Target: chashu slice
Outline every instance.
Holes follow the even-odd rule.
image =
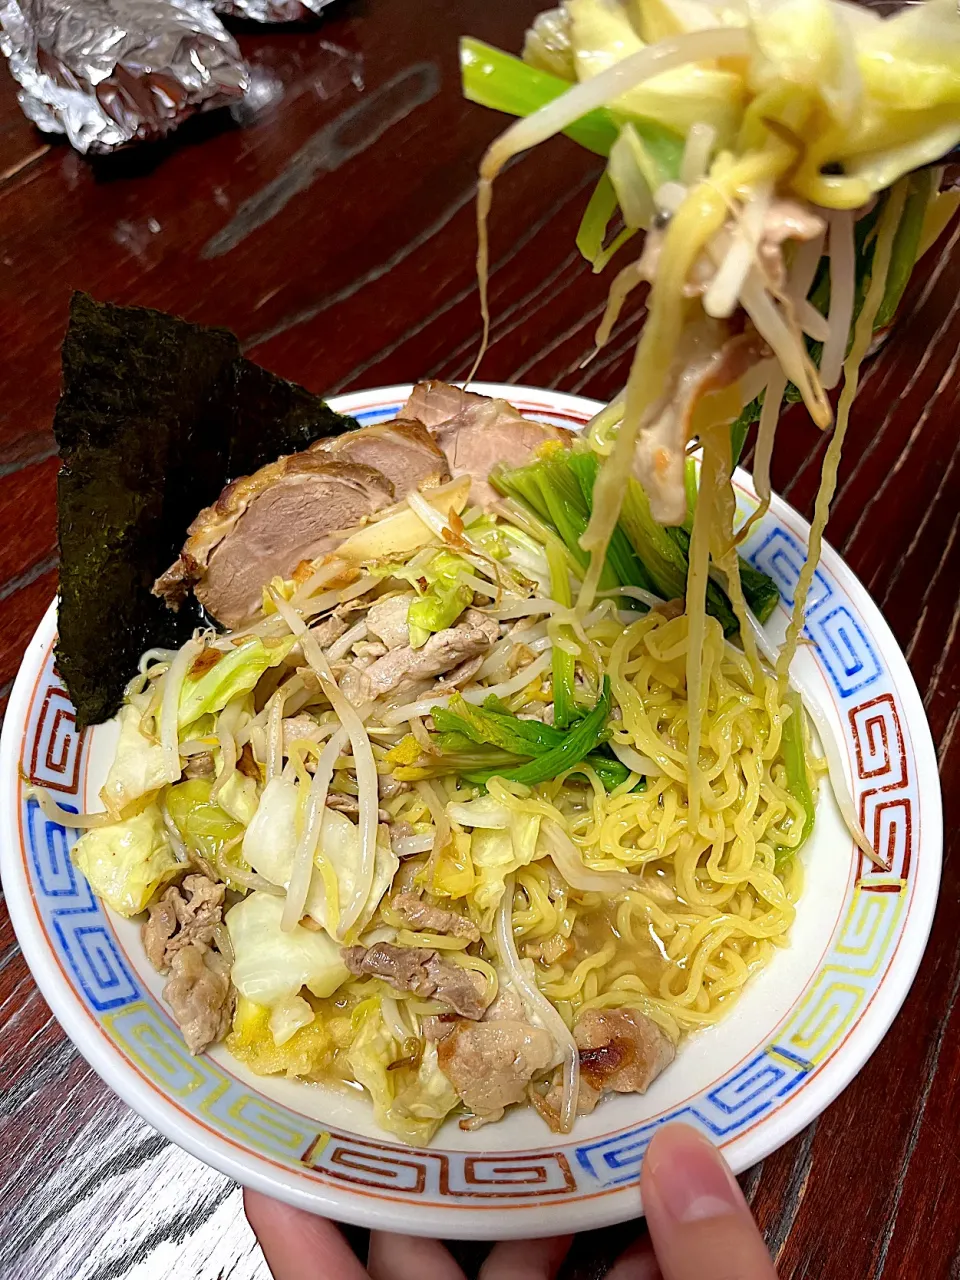
[[[338,546],[343,532],[394,501],[393,485],[381,472],[369,466],[332,457],[321,451],[310,450],[269,463],[251,476],[239,478],[224,489],[216,503],[200,512],[188,530],[188,538],[178,560],[154,583],[153,591],[176,610],[191,589],[210,615],[227,628],[236,628],[250,621],[261,608],[263,587],[275,576],[289,578],[300,563],[314,559]]]
[[[425,485],[437,485],[450,479],[450,472],[446,457],[426,427],[418,421],[393,421],[364,427],[311,445],[311,451],[320,451],[344,460],[375,467],[393,484],[396,501],[400,500],[409,492]]]
[[[505,400],[478,395],[439,381],[428,381],[417,384],[400,413],[401,418],[416,419],[427,428],[446,457],[454,477],[468,473],[472,479],[470,502],[488,506],[498,498],[487,478],[492,468],[499,463],[511,468],[524,465],[541,445],[551,441],[569,444],[570,433],[550,425],[527,419]]]

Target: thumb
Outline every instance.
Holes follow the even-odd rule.
[[[672,1124],[658,1131],[649,1145],[642,1168],[641,1187],[645,1213],[663,1280],[776,1280],[776,1274],[761,1235],[730,1168],[710,1141],[686,1125]]]

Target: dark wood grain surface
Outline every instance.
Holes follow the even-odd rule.
[[[205,118],[162,145],[93,163],[38,135],[20,114],[10,77],[0,74],[0,699],[4,705],[23,649],[55,589],[55,456],[50,427],[69,295],[77,287],[117,302],[148,304],[237,330],[254,360],[325,393],[432,376],[464,377],[479,339],[472,204],[477,160],[501,120],[460,100],[455,40],[462,31],[516,49],[539,0],[347,0],[317,28],[240,32],[243,50],[283,91],[252,120]],[[829,535],[885,612],[916,676],[938,749],[946,804],[945,876],[931,943],[906,1007],[866,1068],[819,1120],[745,1177],[745,1184],[784,1279],[960,1276],[960,1042],[958,900],[960,889],[960,376],[960,227],[924,260],[893,338],[868,367],[853,418]],[[161,1139],[103,1086],[68,1043],[31,981],[0,899],[0,1279],[10,1280],[265,1280],[269,1273],[244,1220],[238,1188]],[[562,139],[515,163],[496,189],[490,300],[496,322],[483,374],[607,398],[621,386],[643,311],[635,306],[607,351],[583,368],[606,288],[579,260],[572,241],[597,161]],[[797,412],[781,427],[774,475],[777,486],[805,515],[811,510],[825,441]],[[599,1275],[622,1231],[581,1241],[576,1273]]]

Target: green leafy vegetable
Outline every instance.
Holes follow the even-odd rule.
[[[470,568],[463,559],[447,551],[440,551],[421,573],[428,583],[428,590],[409,605],[407,620],[411,646],[415,649],[425,644],[430,635],[451,626],[473,599],[473,588],[462,580],[462,573]]]
[[[191,519],[216,498],[228,480],[250,472],[281,454],[300,450],[319,437],[337,434],[357,424],[334,413],[320,398],[244,360],[237,338],[226,330],[197,326],[157,311],[99,303],[80,292],[73,297],[62,355],[64,389],[55,415],[54,430],[61,457],[58,491],[60,570],[57,665],[76,709],[78,727],[103,720],[117,711],[125,685],[147,646],[180,646],[199,620],[191,606],[172,614],[150,591],[155,578],[176,558]]]
[[[595,707],[580,722],[565,733],[560,743],[525,765],[518,766],[502,776],[509,780],[527,785],[531,785],[551,779],[580,763],[597,747],[604,741],[611,700],[609,679],[604,677],[602,693]]]
[[[764,624],[772,615],[780,599],[779,589],[773,579],[741,557],[739,557],[739,570],[742,589],[748,605],[759,621]]]
[[[463,95],[478,104],[515,116],[526,117],[562,95],[570,86],[570,81],[469,37],[462,39],[460,49]],[[678,179],[684,144],[683,134],[652,119],[649,112],[626,112],[619,107],[615,112],[602,107],[587,113],[562,132],[594,154],[608,158],[626,119],[647,172],[659,187],[663,181]],[[607,228],[619,204],[609,175],[602,175],[585,212],[576,241],[583,255],[599,272],[622,245],[635,234],[635,228],[626,227],[604,248]]]
[[[681,546],[676,534],[684,531],[662,526],[653,518],[647,497],[638,481],[630,479],[619,519],[633,547],[653,581],[655,592],[666,600],[685,598],[688,567],[687,549]],[[734,635],[739,628],[727,596],[712,579],[707,583],[706,596],[707,612],[719,620],[726,636]]]
[[[761,622],[766,622],[772,614],[780,598],[779,588],[769,576],[757,569],[742,557],[738,557],[741,583],[745,599],[751,610]],[[689,556],[690,534],[685,527],[672,527],[666,530],[688,560]],[[711,580],[711,584],[719,594],[722,589]]]
[[[566,729],[580,714],[575,698],[575,655],[558,644],[553,644],[551,657],[552,669],[552,687],[554,707],[554,723],[558,730]],[[566,558],[560,549],[551,544],[546,548],[551,575],[551,591],[554,599],[569,608],[572,603],[572,594]],[[564,629],[569,635],[571,628],[565,625]]]
[[[592,504],[592,490],[598,467],[596,460],[590,452],[556,448],[526,466],[509,470],[498,468],[490,475],[491,482],[499,491],[524,503],[557,532],[576,562],[585,569],[590,557],[579,544],[589,521]],[[622,530],[617,529],[611,539],[600,583],[600,589],[611,589],[621,585],[633,585],[652,590],[651,581]]]
[[[455,694],[449,708],[436,708],[433,714],[444,762],[470,781],[483,785],[493,776],[512,777],[512,770],[528,762],[530,757],[541,757],[563,744],[568,735],[557,728],[533,719],[520,719],[496,704],[496,699],[488,697],[483,708],[477,708]],[[629,770],[615,758],[601,751],[591,750],[584,759],[595,771],[609,792],[629,778]]]
[[[289,636],[283,639],[264,641],[258,637],[253,637],[222,655],[212,667],[195,677],[188,676],[182,688],[178,714],[179,728],[182,730],[203,715],[219,712],[234,698],[252,691],[263,674],[267,669],[282,662],[296,643],[296,637]]]
[[[600,589],[629,585],[641,588],[668,600],[685,596],[689,557],[689,533],[683,528],[665,528],[654,519],[643,486],[631,478],[618,523],[609,541]],[[490,476],[496,489],[522,502],[559,533],[566,547],[582,567],[590,559],[578,544],[590,518],[594,488],[600,465],[597,455],[585,449],[553,449],[524,467],[508,470],[499,467]],[[741,559],[741,575],[745,596],[754,612],[765,622],[780,597],[774,581]],[[720,621],[727,636],[735,634],[739,628],[727,595],[713,579],[707,585],[707,610]],[[644,606],[628,599],[624,602],[638,609]],[[561,708],[567,710],[561,691]]]
[[[564,79],[526,64],[522,60],[467,36],[460,42],[460,56],[464,97],[471,101],[511,115],[526,117],[562,95],[570,86]],[[588,150],[605,157],[616,139],[619,127],[608,110],[601,108],[590,112],[563,131]]]
[[[529,761],[504,768],[484,767],[482,771],[461,771],[467,781],[484,784],[494,775],[529,785],[548,780],[584,761],[596,768],[605,784],[619,785],[629,777],[629,772],[620,762],[596,755],[596,750],[605,740],[611,700],[609,681],[605,676],[601,696],[594,708],[572,728],[565,732],[535,720],[522,720],[508,713],[467,703],[460,695],[452,696],[449,708],[435,707],[430,711],[440,735],[455,733],[479,745],[487,745],[514,756],[534,756]]]
[[[891,251],[884,295],[874,322],[874,331],[880,330],[892,323],[916,263],[926,213],[933,190],[933,175],[931,169],[923,169],[912,175],[909,189]]]
[[[608,548],[607,557],[621,585],[630,585],[655,592],[655,582],[632,545],[622,525],[618,522],[612,534]],[[568,463],[578,482],[589,513],[593,511],[593,492],[600,466],[599,458],[590,450],[578,450],[570,453]],[[642,607],[630,601],[631,607]]]
[[[583,257],[592,264],[595,273],[603,270],[615,252],[635,234],[635,229],[627,227],[622,230],[608,246],[604,248],[608,226],[618,208],[617,194],[608,174],[604,172],[599,179],[582,218],[576,239],[577,246]]]
[[[590,558],[578,543],[587,526],[589,513],[575,478],[567,469],[565,451],[557,450],[523,467],[508,469],[499,466],[490,473],[490,482],[501,493],[519,500],[555,529],[578,565],[585,568]],[[600,583],[607,587],[617,585],[611,567],[606,565]]]
[[[456,732],[475,743],[495,746],[501,750],[522,756],[531,756],[549,751],[561,744],[567,736],[560,730],[533,719],[525,720],[504,711],[496,710],[489,706],[479,707],[467,702],[460,694],[453,694],[448,708],[434,707],[431,712],[435,727],[440,734]]]

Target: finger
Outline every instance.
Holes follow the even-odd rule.
[[[715,1147],[704,1137],[686,1125],[676,1124],[661,1128],[650,1143],[641,1172],[641,1190],[648,1225],[664,1280],[776,1280],[776,1273],[758,1229],[733,1174]]]
[[[249,1223],[257,1237],[275,1280],[367,1280],[365,1271],[335,1224],[306,1211],[300,1210],[247,1189],[244,1193],[244,1207]]]
[[[439,1241],[382,1232],[372,1232],[367,1267],[371,1280],[465,1280],[464,1273],[445,1247]]]
[[[654,1253],[650,1236],[646,1234],[633,1242],[616,1260],[605,1276],[605,1280],[662,1280],[662,1275]]]
[[[478,1280],[553,1280],[567,1255],[573,1236],[565,1236],[542,1239],[505,1241],[495,1246],[480,1269]]]

